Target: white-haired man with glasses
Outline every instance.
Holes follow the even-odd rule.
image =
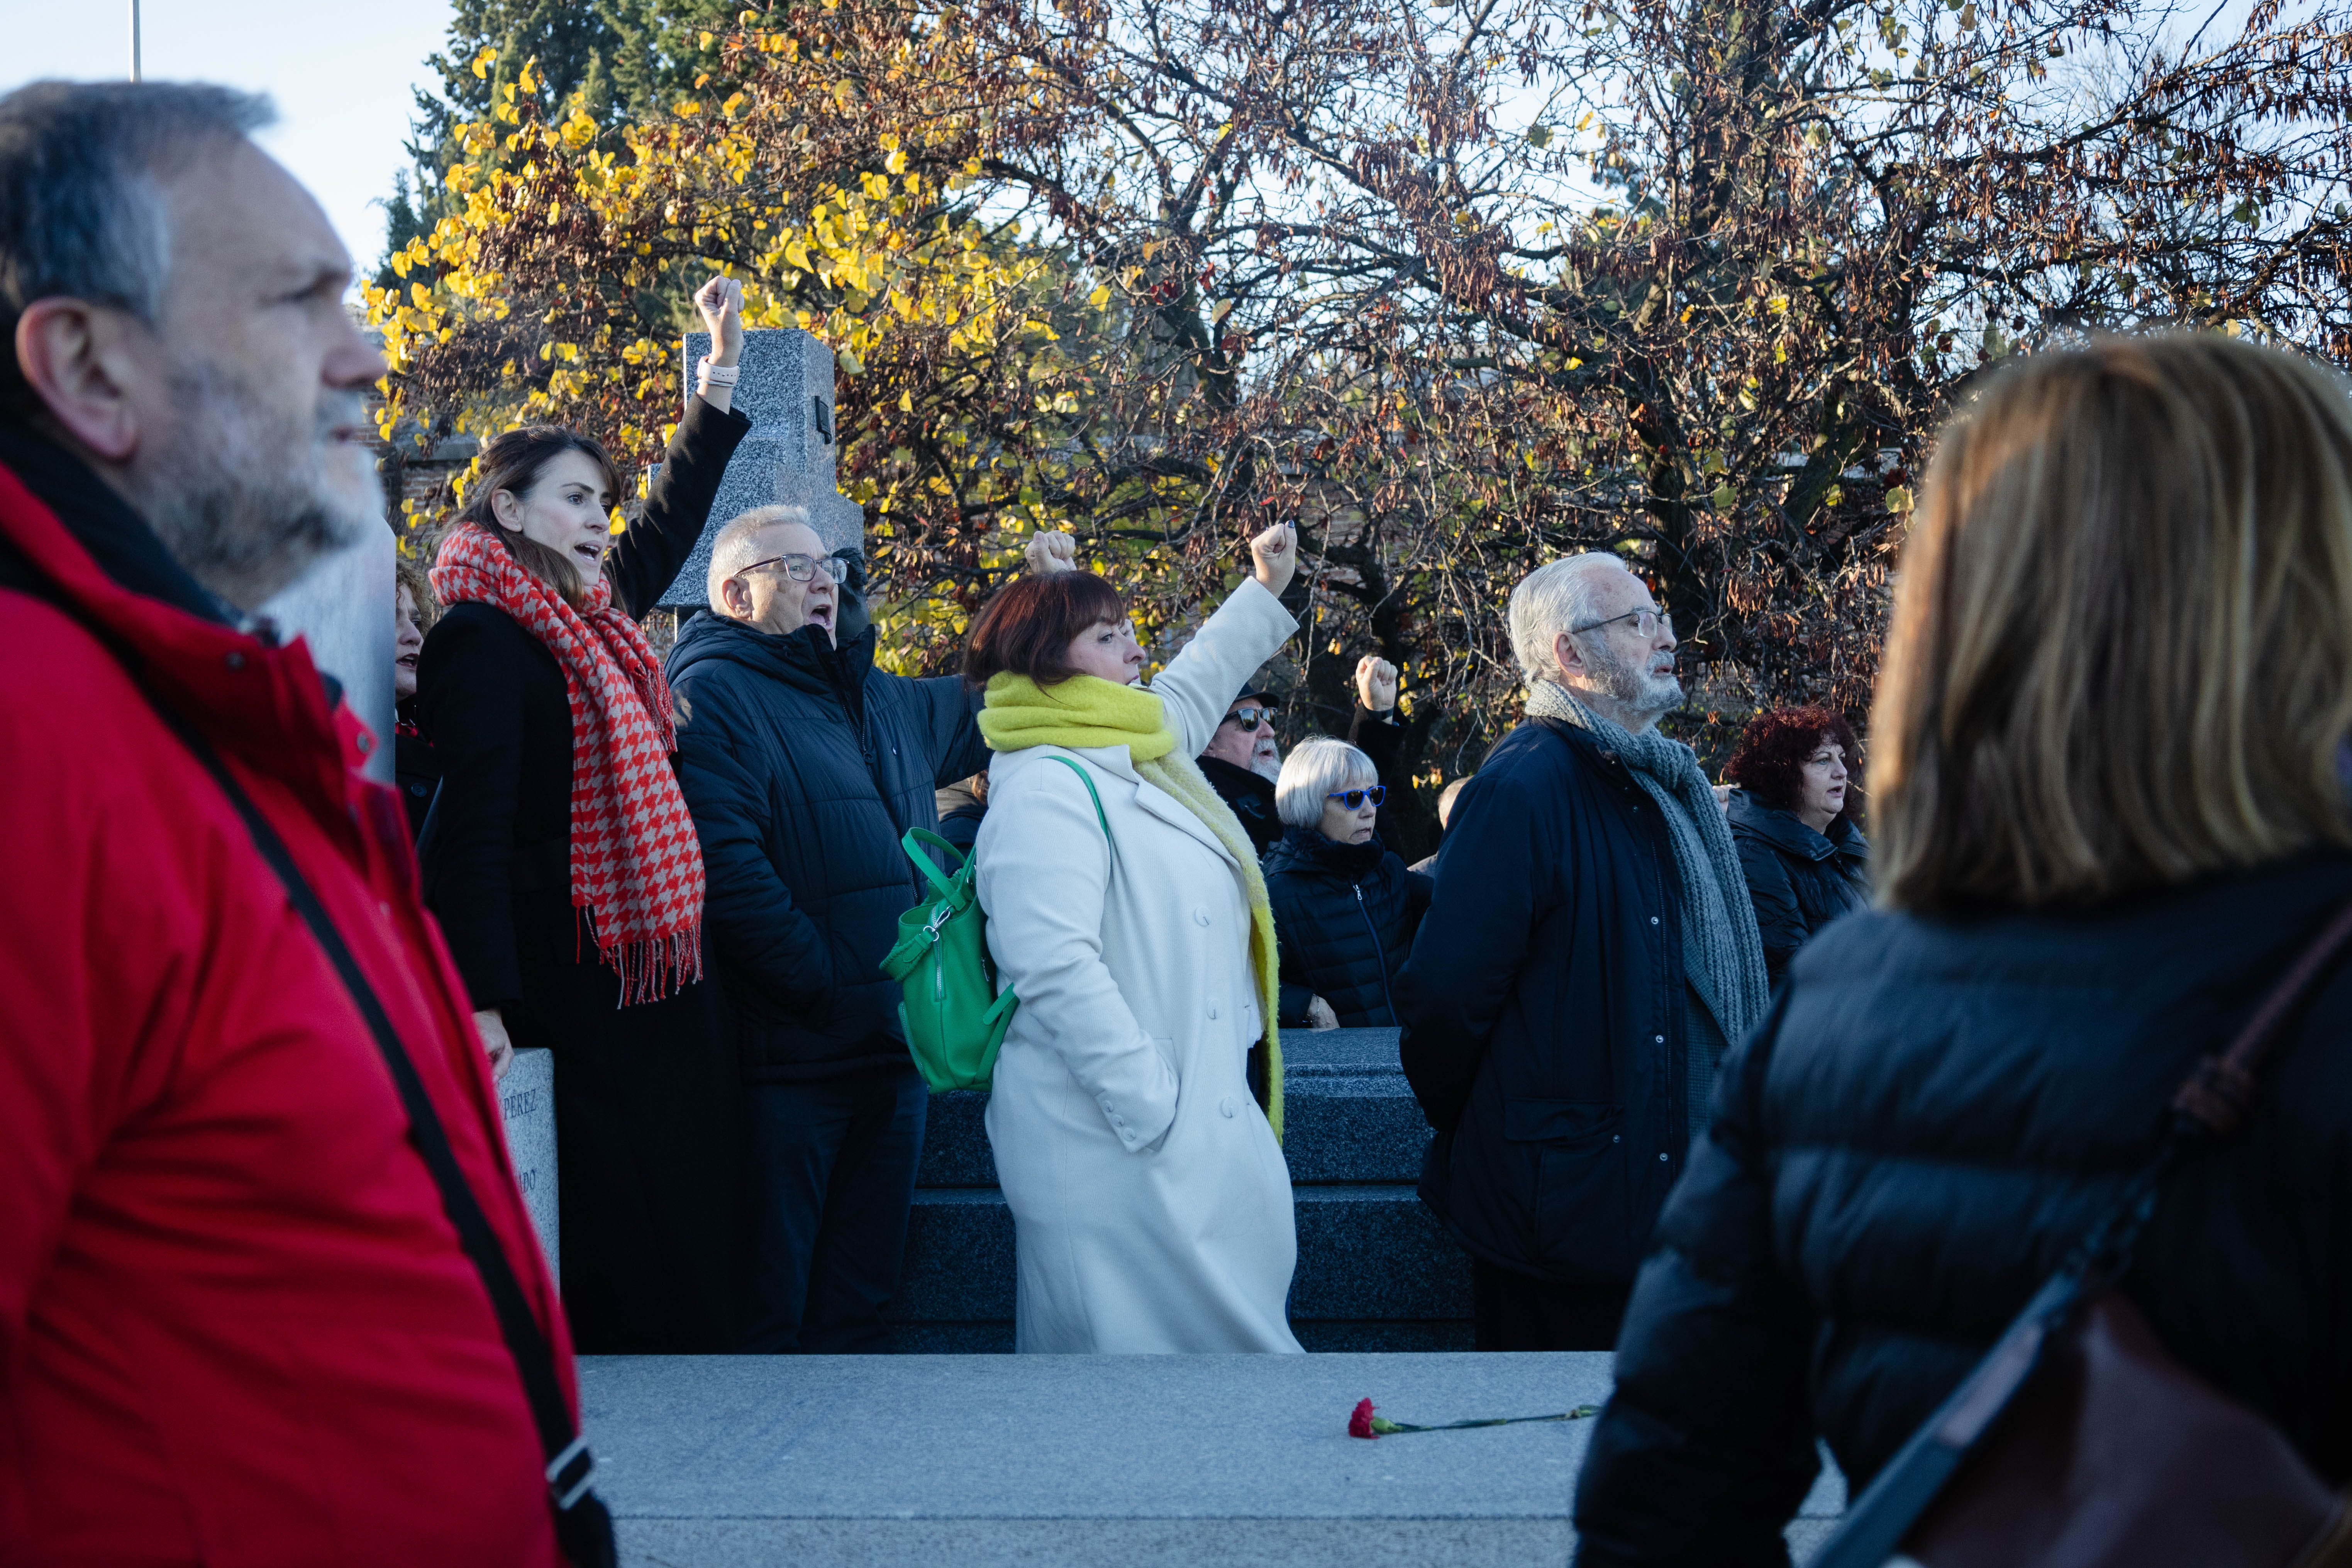
[[[908,828],[935,829],[934,791],[987,765],[971,698],[954,677],[912,679],[880,670],[854,563],[829,551],[801,509],[770,505],[730,520],[714,537],[706,610],[683,626],[666,667],[680,704],[678,773],[702,847],[708,882],[707,927],[732,1011],[752,1115],[752,1240],[748,1348],[755,1352],[860,1352],[890,1348],[882,1310],[895,1289],[924,1125],[926,1093],[900,1033],[898,988],[877,967],[895,939],[897,916],[920,895],[899,839]]]
[[[1397,986],[1404,1071],[1438,1136],[1426,1161],[1421,1192],[1473,1254],[1476,1343],[1480,1350],[1610,1350],[1654,1219],[1705,1127],[1714,1070],[1726,1047],[1761,1018],[1769,987],[1743,874],[1716,795],[1689,748],[1658,731],[1658,719],[1682,703],[1673,624],[1644,583],[1614,554],[1593,552],[1552,562],[1528,575],[1509,598],[1509,631],[1527,689],[1527,721],[1496,744],[1456,804],[1430,910]]]

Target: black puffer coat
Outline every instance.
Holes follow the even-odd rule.
[[[1848,816],[1832,821],[1827,836],[1811,828],[1789,811],[1770,806],[1745,789],[1735,789],[1730,795],[1728,820],[1756,914],[1770,978],[1777,984],[1798,948],[1833,920],[1868,903],[1867,841]]]
[[[1285,1027],[1306,1026],[1310,998],[1322,995],[1344,1027],[1386,1027],[1397,1023],[1391,989],[1393,975],[1403,965],[1429,900],[1432,881],[1412,872],[1376,838],[1360,845],[1337,844],[1312,828],[1291,827],[1265,858],[1264,871],[1279,943],[1281,965],[1280,1021]]]
[[[2219,1050],[2327,915],[2352,895],[2352,860],[2330,855],[2165,895],[2107,912],[1948,921],[1870,911],[1842,921],[1799,953],[1769,1022],[1723,1064],[1712,1130],[1662,1216],[1618,1346],[1615,1394],[1597,1428],[1578,1490],[1579,1563],[1742,1567],[1786,1563],[1780,1531],[1813,1478],[1817,1430],[1858,1492],[1951,1389],[2158,1146],[2169,1098],[2200,1057]],[[2334,973],[2282,1047],[2246,1135],[2180,1169],[2164,1191],[2126,1287],[2175,1356],[2215,1387],[2268,1415],[2333,1486],[2352,1479],[2352,966]]]
[[[1401,1065],[1431,1124],[1440,1131],[1425,1161],[1420,1195],[1476,1257],[1513,1272],[1555,1282],[1622,1283],[1633,1279],[1655,1215],[1686,1160],[1686,976],[1680,946],[1679,884],[1669,828],[1623,763],[1585,731],[1550,719],[1530,719],[1506,735],[1458,799],[1430,908],[1394,988],[1403,1027]]]
[[[898,1016],[898,987],[877,968],[895,941],[897,917],[922,896],[899,839],[908,827],[935,828],[935,790],[986,764],[972,698],[954,677],[915,680],[872,668],[872,628],[835,650],[821,626],[774,636],[703,611],[682,628],[666,668],[681,699],[678,775],[700,839],[709,886],[707,920],[719,974],[734,1009],[743,1072],[750,1082],[807,1081],[909,1062]]]
[[[1275,784],[1247,769],[1218,758],[1202,756],[1197,762],[1211,785],[1234,812],[1261,858],[1279,840],[1285,828],[1275,808]]]

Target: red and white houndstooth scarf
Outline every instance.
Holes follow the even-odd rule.
[[[572,738],[570,867],[572,903],[585,915],[601,959],[622,976],[621,1005],[654,1000],[701,977],[700,927],[706,881],[696,830],[669,761],[677,732],[667,681],[641,628],[611,603],[610,584],[598,574],[584,613],[573,610],[553,589],[528,573],[499,540],[477,523],[453,530],[441,545],[429,581],[443,605],[477,601],[503,611],[543,642],[564,673]]]

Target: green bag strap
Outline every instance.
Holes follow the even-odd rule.
[[[1076,762],[1066,757],[1055,756],[1049,759],[1063,763],[1079,776],[1094,804],[1099,824],[1115,857],[1116,842],[1108,826],[1097,792],[1087,771]]]
[[[953,858],[956,874],[960,874],[965,867],[966,857],[954,846],[935,834],[919,828],[909,828],[901,839],[901,847],[915,866],[930,883],[940,897],[952,899],[955,891],[952,878],[942,873],[929,855],[921,852],[924,846],[943,851]]]

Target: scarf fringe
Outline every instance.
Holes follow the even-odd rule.
[[[604,941],[593,938],[593,923],[586,910],[581,910],[582,926],[595,942],[599,961],[618,973],[622,986],[616,1008],[658,1002],[704,979],[700,921],[681,931],[642,939]]]

